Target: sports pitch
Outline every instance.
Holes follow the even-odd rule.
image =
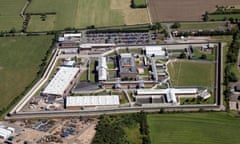
[[[1,37],[0,40],[0,93],[1,91],[0,98],[1,98],[0,105],[0,109],[9,104],[13,99],[21,94],[25,89],[34,79],[36,75],[39,70],[39,66],[43,58],[50,46],[52,40],[52,36],[25,36],[23,37]]]
[[[215,67],[214,63],[208,62],[199,62],[193,61],[195,62],[187,61],[175,61],[177,62],[172,62],[168,64],[168,70],[170,74],[172,86],[203,86],[212,87],[214,84],[214,79]]]
[[[240,119],[232,117],[227,113],[223,112],[219,112],[217,113],[193,113],[171,114],[156,114],[148,115],[148,123],[150,131],[150,135],[152,144],[163,144],[161,143],[168,144],[235,144],[239,143],[240,123]]]

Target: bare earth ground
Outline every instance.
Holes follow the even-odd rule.
[[[149,17],[148,19],[147,9],[145,8],[138,9],[134,9],[130,8],[130,0],[111,0],[111,9],[122,11],[124,15],[123,14],[125,23],[127,25],[142,24],[149,23]]]
[[[212,12],[216,9],[216,5],[221,6],[238,5],[240,4],[240,0],[149,0],[149,6],[152,19],[153,22],[164,22],[185,21],[202,21],[202,16],[206,11],[211,12]]]

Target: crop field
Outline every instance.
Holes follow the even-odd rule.
[[[0,109],[9,104],[15,97],[20,95],[25,89],[34,79],[36,75],[39,70],[39,66],[46,52],[49,48],[52,40],[52,36],[28,36],[26,37],[4,37],[0,38],[0,90],[1,94],[0,95],[1,99],[0,104]]]
[[[231,18],[235,19],[239,19],[240,18],[240,14],[218,14],[216,15],[207,15],[209,16],[209,20],[221,21],[227,19]]]
[[[59,0],[33,0],[27,10],[27,12],[32,13],[56,12],[55,22],[52,29],[57,30],[68,28],[85,28],[92,25],[99,27],[112,26],[137,24],[148,23],[148,19],[147,10],[143,9],[137,10],[130,8],[130,0],[84,0],[62,0],[60,3]],[[30,30],[34,31],[38,31],[38,27],[36,19],[31,23],[36,23],[31,26]],[[54,24],[52,20],[46,20],[46,23]]]
[[[181,23],[181,27],[179,29],[185,30],[188,29],[204,29],[202,30],[209,29],[214,29],[221,28],[225,28],[225,22],[213,22],[209,23],[190,23],[192,24],[188,23]]]
[[[24,7],[26,0],[0,0],[0,31],[8,31],[12,29],[21,30],[23,21],[21,17],[19,15],[21,11],[22,8]]]
[[[56,16],[54,15],[47,15],[46,19],[43,21],[40,16],[36,15],[32,15],[27,28],[27,31],[35,32],[40,31],[46,31],[53,30],[55,23]]]
[[[148,123],[150,130],[150,135],[152,144],[163,144],[161,143],[168,144],[235,144],[239,143],[240,123],[240,119],[232,117],[228,113],[222,112],[216,113],[193,113],[171,114],[156,114],[148,115]]]
[[[153,22],[167,22],[172,21],[170,22],[179,21],[202,21],[202,16],[206,11],[211,12],[215,11],[216,9],[216,5],[221,6],[235,5],[239,5],[239,0],[181,0],[181,2],[178,1],[180,0],[149,0],[149,6],[152,19]]]
[[[214,84],[214,79],[215,67],[214,63],[208,62],[200,62],[182,61],[178,61],[176,62],[172,62],[168,64],[168,69],[170,74],[172,86],[205,86],[212,87]]]

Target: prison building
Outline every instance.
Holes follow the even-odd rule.
[[[75,110],[83,108],[95,107],[93,108],[100,107],[115,106],[119,106],[120,102],[119,101],[119,96],[117,95],[101,95],[99,96],[67,96],[65,102],[65,107],[68,109]]]
[[[96,51],[94,52],[101,51],[110,50],[111,48],[116,47],[116,44],[111,43],[107,44],[96,44],[89,43],[85,44],[81,44],[79,45],[80,47],[80,53],[83,52]]]
[[[66,96],[68,91],[69,91],[78,75],[80,71],[80,69],[79,68],[69,67],[59,67],[59,69],[52,79],[46,87],[41,94],[44,95],[49,95],[62,96]]]
[[[137,97],[136,95],[136,99],[147,98],[147,97],[152,98],[153,98],[157,96],[165,96],[167,104],[168,103],[172,103],[177,104],[177,100],[176,96],[184,96],[188,95],[195,96],[198,94],[198,89],[196,88],[169,88],[165,89],[140,89],[136,91]]]
[[[162,50],[164,49],[160,46],[145,46],[146,54],[146,56],[153,56],[161,58],[167,58],[167,54],[165,50]]]
[[[134,59],[132,55],[133,54],[127,53],[122,53],[121,55],[120,53],[119,64],[119,72],[121,79],[136,79],[137,73],[137,68],[136,68]]]
[[[4,128],[5,127],[0,127],[0,138],[5,139],[6,139],[13,133],[11,131]]]
[[[108,69],[106,61],[106,57],[100,57],[98,60],[98,64],[97,68],[98,72],[98,80],[101,81],[106,81],[107,79],[107,69]]]

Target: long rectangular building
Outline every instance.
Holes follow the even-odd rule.
[[[108,69],[106,61],[106,57],[100,57],[98,60],[98,68],[97,66],[98,74],[98,79],[99,81],[103,81],[107,80],[107,67]]]
[[[47,86],[43,91],[42,94],[47,95],[52,95],[61,96],[66,95],[67,90],[70,85],[76,77],[80,70],[79,68],[69,67],[59,67],[59,69],[55,76],[53,78]]]
[[[99,96],[67,96],[66,99],[66,108],[77,107],[87,107],[104,106],[116,106],[120,104],[119,101],[119,96],[117,95],[103,95]]]
[[[142,95],[143,96],[149,96],[151,97],[155,95],[165,95],[167,99],[167,102],[170,103],[177,103],[176,95],[196,95],[198,93],[198,89],[196,88],[168,88],[166,89],[141,89],[137,90],[137,97]]]

